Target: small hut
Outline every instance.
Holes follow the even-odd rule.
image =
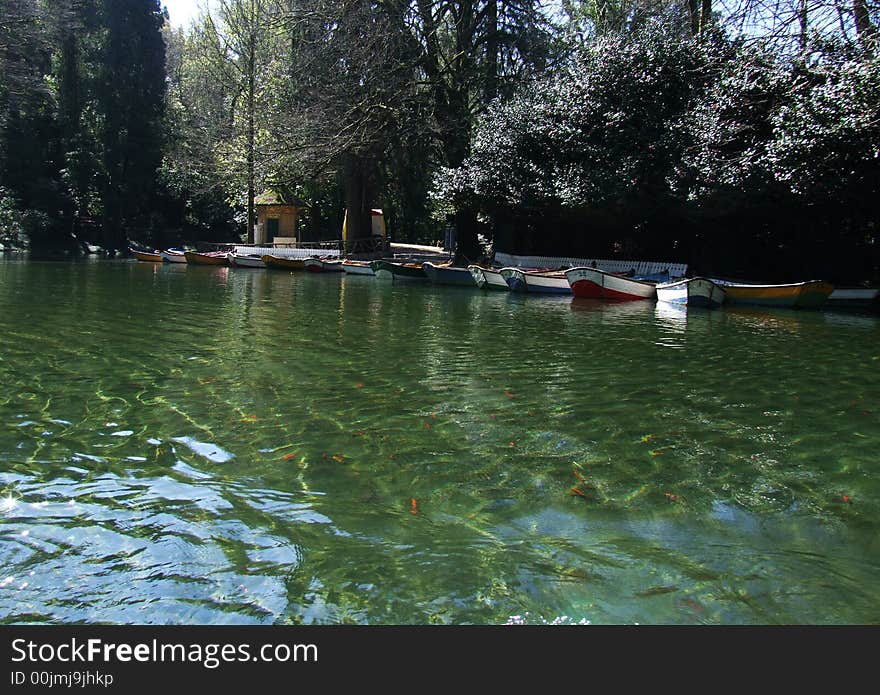
[[[256,222],[254,230],[254,243],[258,245],[269,244],[293,244],[298,242],[296,224],[301,211],[308,206],[305,202],[298,198],[273,191],[268,191],[255,197],[254,204],[256,215]]]

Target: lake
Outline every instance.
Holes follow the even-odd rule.
[[[2,260],[0,275],[0,621],[7,623],[270,624],[432,624],[579,623],[606,624],[860,624],[880,622],[880,323],[878,317],[822,311],[680,309],[647,301],[623,304],[383,282],[367,277],[99,260],[72,263]]]

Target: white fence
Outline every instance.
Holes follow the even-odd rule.
[[[316,256],[325,257],[338,257],[342,254],[338,248],[304,248],[244,245],[234,245],[234,252],[238,255],[271,255],[283,258],[304,259]]]
[[[667,262],[596,259],[588,258],[533,256],[522,256],[499,252],[495,252],[494,261],[497,265],[530,268],[591,267],[595,267],[606,272],[623,273],[631,271],[638,275],[648,275],[668,271],[671,277],[684,277],[687,271],[687,264]]]

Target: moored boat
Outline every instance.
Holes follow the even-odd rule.
[[[482,289],[509,291],[510,289],[506,281],[500,272],[500,269],[494,268],[487,268],[476,265],[470,265],[468,268],[477,286]]]
[[[276,256],[268,254],[261,257],[267,268],[299,271],[305,269],[305,259],[297,258],[289,258]]]
[[[439,284],[474,287],[475,283],[474,278],[468,268],[456,267],[449,265],[440,265],[427,261],[422,263],[422,268],[432,283]]]
[[[420,263],[408,263],[380,260],[371,261],[371,266],[377,278],[384,280],[401,281],[428,281],[428,277]]]
[[[694,277],[667,283],[656,284],[657,301],[683,305],[703,307],[714,309],[720,307],[725,301],[726,292],[723,287],[708,279],[699,277]]]
[[[267,266],[260,256],[252,255],[240,255],[232,252],[228,254],[229,264],[234,267],[251,268],[264,268]]]
[[[545,273],[558,272],[548,268],[523,268],[510,266],[502,268],[498,271],[508,285],[510,291],[519,292],[524,292],[529,291],[526,281],[526,273]],[[566,282],[566,292],[570,294],[570,288]]]
[[[373,276],[374,272],[369,261],[364,261],[349,259],[342,260],[342,268],[345,273],[356,275],[366,275]]]
[[[827,308],[831,309],[838,308],[873,310],[875,311],[880,310],[880,288],[874,287],[836,287],[828,297]]]
[[[641,279],[608,272],[593,267],[575,267],[564,272],[572,292],[577,297],[625,301],[651,299],[656,297],[655,285],[657,284],[655,280]],[[668,279],[667,273],[664,279]]]
[[[824,305],[834,288],[832,284],[824,281],[816,280],[795,283],[775,284],[758,284],[744,283],[712,278],[712,282],[723,287],[726,294],[726,303],[733,305],[746,305],[785,308],[794,308],[813,309]]]
[[[227,252],[196,252],[186,251],[185,255],[187,263],[197,265],[228,265]]]
[[[304,261],[304,268],[310,272],[343,272],[342,263],[339,259],[331,258],[309,258]]]
[[[151,262],[163,262],[163,258],[160,251],[146,252],[136,250],[130,247],[130,251],[138,261]]]
[[[186,263],[187,261],[184,250],[176,248],[169,248],[160,252],[163,261],[173,263]]]
[[[553,271],[549,272],[524,272],[523,277],[526,287],[526,291],[530,293],[555,294],[560,294],[571,295],[572,291],[565,273],[561,271]]]

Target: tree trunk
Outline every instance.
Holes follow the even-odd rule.
[[[852,5],[854,21],[858,38],[861,44],[865,46],[877,36],[877,30],[871,21],[869,12],[866,0],[852,0]]]
[[[699,34],[700,24],[700,12],[697,4],[697,0],[688,0],[688,11],[689,15],[691,32],[692,36],[696,36]]]
[[[248,188],[247,213],[247,244],[254,244],[254,209],[255,187],[255,117],[254,113],[255,103],[255,28],[252,24],[250,37],[249,50],[248,86],[247,103],[247,120],[248,124],[247,137],[247,184]],[[252,13],[251,21],[255,20]],[[266,238],[264,242],[271,242]]]
[[[701,35],[707,30],[712,18],[712,0],[701,0],[701,9],[699,30]]]
[[[800,0],[800,4],[798,12],[798,19],[800,27],[800,45],[801,49],[806,49],[807,45],[808,37],[808,0]]]
[[[372,233],[371,204],[369,186],[369,177],[364,162],[359,158],[351,157],[346,164],[344,173],[345,179],[344,185],[346,212],[346,250],[350,249],[358,240],[370,237]]]
[[[487,7],[487,27],[485,81],[484,93],[486,103],[490,102],[498,95],[498,54],[499,48],[498,25],[498,0],[488,0]]]

